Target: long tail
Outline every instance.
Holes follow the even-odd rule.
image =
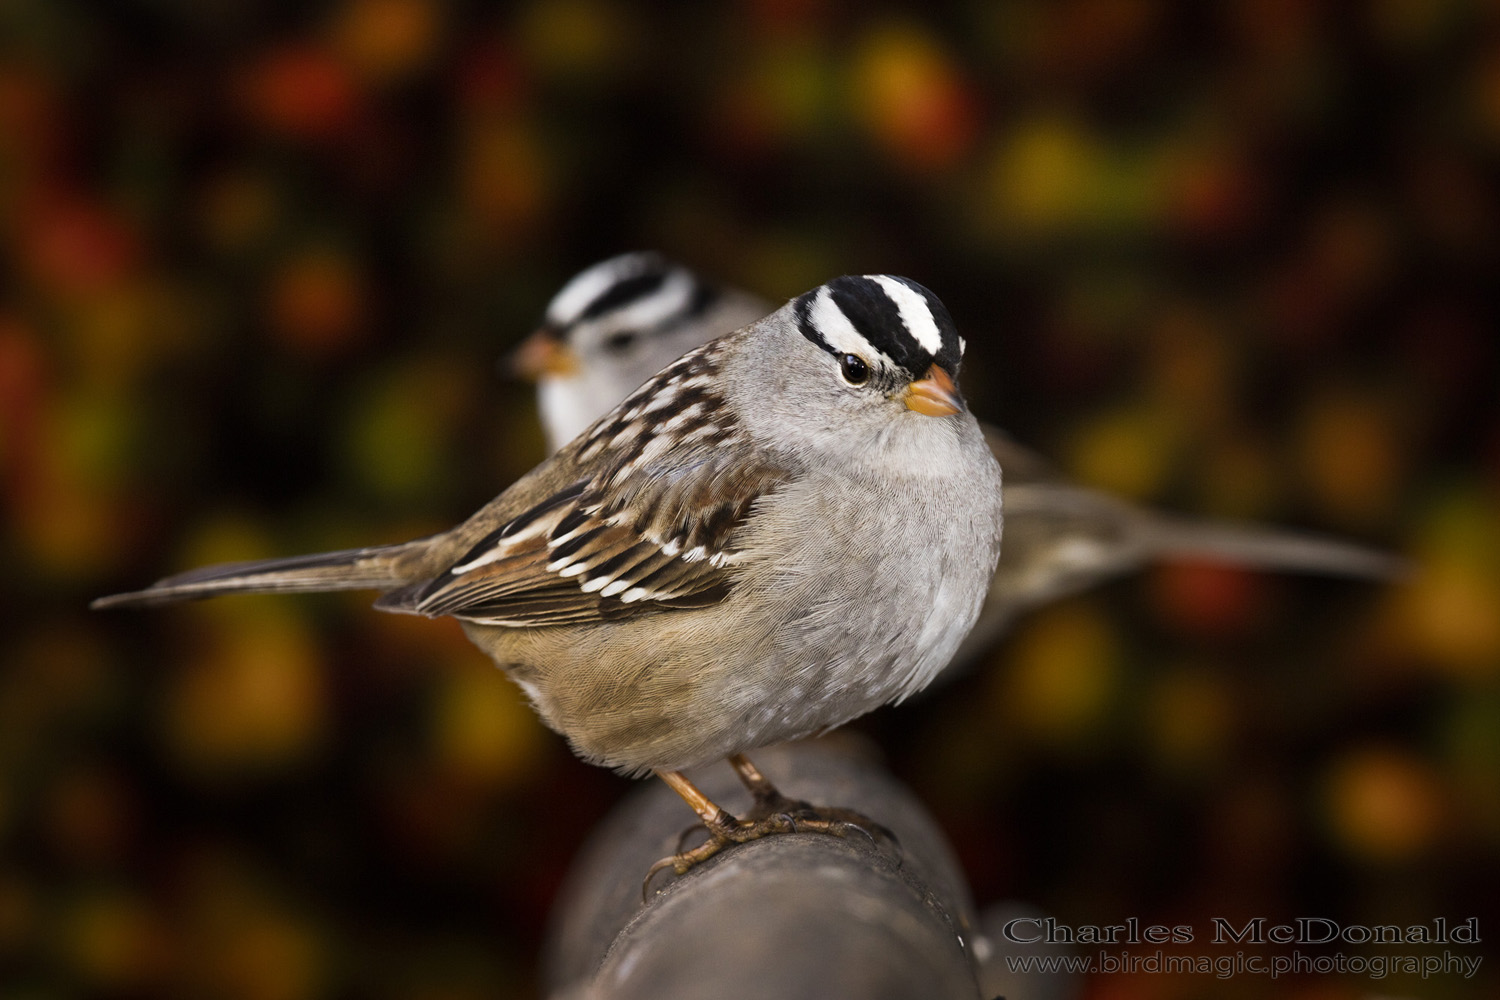
[[[99,598],[89,605],[93,609],[145,606],[233,593],[311,592],[359,589],[389,589],[408,582],[400,572],[400,557],[410,552],[411,543],[272,559],[214,565],[167,577],[142,590]]]
[[[1253,523],[1179,515],[1139,506],[1100,492],[1068,484],[1031,482],[1005,486],[1006,533],[1016,537],[1013,559],[1039,561],[1054,573],[1047,586],[1031,585],[1024,590],[1048,592],[1059,585],[1065,592],[1140,567],[1157,559],[1185,558],[1209,560],[1262,569],[1384,580],[1397,579],[1411,572],[1409,563],[1398,556],[1349,541],[1318,534]],[[1002,568],[1007,559],[1002,539]]]
[[[1410,564],[1402,558],[1355,543],[1313,533],[1221,520],[1188,518],[1152,511],[1137,524],[1149,559],[1178,557],[1211,560],[1262,569],[1385,580],[1397,579],[1410,573]]]

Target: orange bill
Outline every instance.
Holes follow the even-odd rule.
[[[510,366],[513,373],[518,377],[533,381],[548,377],[566,376],[576,372],[578,366],[576,356],[568,345],[550,327],[542,327],[529,336],[510,356]]]
[[[916,412],[931,416],[944,416],[956,414],[963,410],[963,401],[951,376],[944,368],[934,364],[928,369],[923,378],[910,384],[904,398],[907,407]]]

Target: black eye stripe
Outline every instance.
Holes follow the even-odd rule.
[[[815,289],[797,298],[794,304],[794,317],[799,330],[804,337],[825,351],[834,354],[838,354],[810,318],[811,305],[820,289]]]
[[[631,329],[616,331],[604,339],[603,346],[608,350],[616,352],[624,351],[632,346],[640,335],[638,330]]]
[[[720,299],[722,292],[716,287],[695,277],[693,293],[687,307],[686,316],[693,317],[702,315]]]

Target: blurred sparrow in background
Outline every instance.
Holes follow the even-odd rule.
[[[1005,540],[983,614],[956,659],[961,662],[981,653],[1022,612],[1164,559],[1212,560],[1259,569],[1381,579],[1401,573],[1401,559],[1359,545],[1324,536],[1252,524],[1171,514],[1067,482],[1050,464],[991,425],[981,424],[986,440],[1004,472]],[[553,449],[567,441],[681,353],[768,313],[771,305],[747,293],[715,285],[683,266],[652,252],[633,252],[602,261],[577,274],[549,302],[542,326],[511,355],[512,371],[535,382],[544,429]]]

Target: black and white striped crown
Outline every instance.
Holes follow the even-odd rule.
[[[642,251],[623,254],[591,266],[571,278],[549,303],[544,317],[548,325],[560,330],[613,313],[621,314],[634,326],[644,329],[669,325],[678,320],[701,314],[718,296],[718,290],[687,269],[653,252]]]
[[[934,363],[957,376],[965,346],[945,306],[931,291],[910,279],[888,275],[841,276],[797,298],[793,310],[799,330],[808,340],[834,355],[855,354],[871,361],[873,356],[917,379]]]

